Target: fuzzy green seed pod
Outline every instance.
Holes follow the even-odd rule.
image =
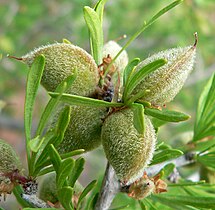
[[[103,56],[104,58],[108,56],[109,54],[112,59],[118,54],[118,53],[122,48],[117,42],[113,41],[110,41],[106,43],[103,48]],[[118,71],[120,72],[120,76],[123,72],[123,71],[128,63],[128,56],[126,51],[124,50],[119,56],[114,63],[114,65],[116,69],[116,71]]]
[[[21,169],[21,164],[20,160],[17,155],[13,148],[7,143],[3,140],[0,139],[0,197],[2,193],[5,194],[10,194],[12,191],[15,185],[14,184],[10,179],[9,176],[13,174],[13,172],[22,170]]]
[[[177,93],[180,91],[193,68],[195,58],[196,50],[196,42],[195,45],[182,48],[175,48],[160,52],[146,59],[137,65],[136,72],[144,66],[158,59],[163,59],[167,60],[167,64],[159,68],[154,72],[150,74],[133,90],[132,94],[136,94],[143,90],[150,90],[145,93],[144,97],[139,100],[147,101],[155,105],[162,105],[173,100]]]
[[[59,43],[52,44],[40,47],[22,57],[21,60],[31,66],[36,56],[43,54],[45,57],[45,67],[41,82],[44,87],[49,91],[54,91],[59,84],[65,79],[77,70],[78,74],[76,79],[72,85],[68,93],[84,96],[89,96],[94,92],[99,79],[98,68],[94,60],[91,55],[89,55],[86,51],[79,47],[71,44]]]
[[[86,152],[94,149],[101,145],[101,133],[102,121],[107,113],[106,108],[97,108],[78,106],[71,106],[71,110],[70,121],[66,131],[65,132],[64,138],[60,145],[58,146],[58,150],[60,153],[64,153],[79,149],[84,149]],[[57,120],[57,119],[58,113],[54,120],[53,125]]]
[[[7,143],[5,141],[0,139],[0,174],[3,174],[10,173],[18,169],[19,171],[21,168],[21,164],[20,160],[17,155],[13,148]]]
[[[144,168],[148,165],[152,158],[155,147],[156,137],[154,129],[149,118],[145,115],[145,130],[144,134],[138,133],[133,124],[133,113],[132,109],[128,108],[123,110],[118,111],[112,114],[107,117],[102,128],[102,132],[101,136],[102,140],[102,144],[107,158],[114,169],[118,178],[122,183],[127,184],[132,183],[143,175]]]
[[[39,198],[47,202],[48,201],[49,201],[54,204],[58,202],[57,190],[56,183],[56,175],[55,173],[51,173],[47,175],[46,175],[44,179],[42,181],[40,187],[39,194]],[[83,186],[77,181],[76,182],[74,188],[73,201],[75,201],[74,199],[76,199],[80,195],[83,190]]]

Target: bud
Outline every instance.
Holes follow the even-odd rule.
[[[155,177],[151,178],[147,176],[146,172],[145,171],[143,177],[140,178],[130,185],[129,190],[128,196],[139,200],[139,199],[143,199],[147,197],[153,193],[153,194],[157,194],[165,192],[167,192],[167,185],[164,181],[160,179],[160,174],[156,175]]]
[[[103,48],[103,58],[107,58],[109,54],[112,59],[118,54],[118,53],[122,48],[121,46],[114,41],[110,41],[106,43]],[[124,50],[119,56],[114,63],[115,71],[119,71],[121,76],[122,76],[124,70],[128,63],[128,56],[126,51]]]
[[[144,168],[148,165],[152,158],[155,149],[156,137],[154,129],[148,117],[145,115],[145,130],[144,134],[138,133],[133,124],[133,111],[128,108],[113,113],[107,117],[103,125],[102,130],[101,139],[102,137],[102,143],[107,158],[114,169],[119,180],[123,183],[127,185],[132,183],[143,175]]]
[[[101,145],[101,131],[102,121],[107,113],[106,108],[97,108],[78,106],[71,106],[71,110],[70,121],[66,131],[65,130],[64,138],[60,145],[58,146],[58,150],[60,153],[64,153],[79,149],[84,149],[86,152],[94,149]],[[53,123],[57,122],[57,117],[56,116]]]
[[[38,55],[43,54],[45,57],[45,67],[41,82],[44,87],[49,91],[54,91],[56,88],[62,81],[75,72],[76,68],[78,73],[76,79],[72,85],[70,91],[69,89],[68,93],[84,96],[90,96],[94,91],[98,82],[99,78],[98,72],[98,68],[94,60],[91,55],[89,55],[86,51],[79,47],[71,44],[59,43],[54,44],[48,45],[40,47],[29,53],[21,58],[22,61],[31,66],[34,60]]]
[[[14,184],[10,178],[13,174],[14,172],[19,171],[20,171],[21,167],[21,163],[16,153],[12,147],[7,143],[4,141],[0,139],[0,197],[2,193],[5,194],[10,194],[12,191],[14,187]]]
[[[136,94],[140,91],[145,90],[150,90],[139,100],[147,101],[155,105],[162,105],[173,100],[177,93],[180,91],[193,68],[195,58],[196,50],[196,45],[197,39],[194,46],[190,46],[182,48],[175,48],[160,52],[146,59],[137,65],[136,72],[144,66],[158,59],[163,59],[167,60],[167,64],[166,64],[147,76],[137,87],[133,90],[132,95]]]

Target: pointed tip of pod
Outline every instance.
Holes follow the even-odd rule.
[[[194,48],[196,48],[198,41],[198,33],[196,32],[194,33],[195,41],[193,47]]]
[[[23,58],[22,57],[18,57],[7,54],[7,57],[11,59],[20,60],[18,61],[23,61]]]

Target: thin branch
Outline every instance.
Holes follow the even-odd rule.
[[[120,192],[120,184],[117,179],[116,175],[113,168],[112,167],[108,162],[105,173],[105,174],[102,185],[98,200],[97,201],[95,208],[95,210],[105,210],[109,209],[110,205],[111,205],[112,201],[117,193]]]
[[[118,192],[127,192],[129,187],[130,186],[122,186],[118,180],[114,171],[108,162],[102,185],[99,197],[96,204],[95,210],[107,210],[109,209],[114,198]],[[195,157],[196,153],[194,152],[189,152],[175,159],[169,160],[162,163],[158,164],[148,167],[145,171],[149,177],[155,176],[155,175],[159,173],[162,168],[171,163],[173,163],[174,164],[176,168],[191,164],[195,162]]]
[[[31,195],[26,194],[22,194],[22,198],[27,202],[37,208],[51,208],[51,206],[50,206],[45,202],[37,197],[35,194]]]

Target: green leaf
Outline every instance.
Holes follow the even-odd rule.
[[[138,200],[138,202],[140,206],[141,210],[147,210],[147,208],[144,203],[143,201]]]
[[[144,122],[144,109],[143,105],[139,104],[134,104],[132,105],[133,117],[133,121],[135,129],[137,130],[139,134],[144,134],[145,127]]]
[[[75,162],[73,159],[69,158],[67,159],[66,159],[62,161],[61,162],[57,175],[56,180],[57,186],[58,188],[62,188],[64,184],[67,179],[67,178],[71,172],[74,166]]]
[[[149,74],[156,70],[167,63],[166,62],[164,59],[159,59],[157,60],[152,62],[148,64],[143,67],[137,72],[134,73],[136,74],[133,74],[129,80],[129,81],[125,87],[124,93],[123,97],[124,95],[123,101],[126,103],[128,100],[130,96],[130,95],[137,85]]]
[[[215,208],[215,198],[213,197],[207,197],[193,196],[189,196],[171,195],[153,195],[152,197],[156,199],[156,201],[167,204],[174,203],[175,206],[179,205],[180,206],[185,206],[187,205],[199,208]]]
[[[87,106],[90,107],[121,107],[125,104],[121,103],[118,103],[108,102],[101,100],[99,100],[91,98],[80,96],[68,94],[63,94],[61,98],[60,99],[62,102],[67,103],[71,105]],[[60,94],[58,93],[57,93],[49,92],[49,95],[54,98],[55,98]]]
[[[37,174],[33,176],[37,176],[38,177],[49,173],[55,171],[54,167],[51,165],[51,166],[44,168],[40,170],[36,173],[34,174]]]
[[[46,166],[47,162],[48,155],[47,150],[50,144],[53,144],[55,147],[59,145],[62,141],[64,137],[64,134],[68,125],[70,121],[71,106],[66,106],[62,112],[61,112],[56,126],[54,130],[48,132],[48,141],[46,140],[42,141],[45,143],[41,145],[41,148],[35,156],[36,162],[34,166],[35,168],[34,175],[36,175],[42,168]]]
[[[161,174],[163,174],[161,178],[162,179],[166,179],[173,171],[175,167],[176,166],[172,163],[169,164],[165,166],[164,167],[161,171]]]
[[[58,193],[58,198],[63,207],[67,210],[72,210],[74,209],[72,205],[72,201],[70,200],[72,200],[73,192],[73,188],[72,188],[68,186],[66,187],[64,187],[59,190],[58,189],[57,195]]]
[[[121,206],[110,209],[111,210],[123,210],[129,207],[129,205],[123,205],[125,206]]]
[[[60,154],[60,156],[62,160],[70,157],[82,154],[86,151],[82,149],[78,149],[80,150],[75,150],[64,154]],[[44,161],[40,164],[41,168],[43,168],[50,165],[51,164],[51,160],[50,159],[46,159],[48,160]]]
[[[84,158],[81,157],[79,158],[75,161],[75,165],[72,172],[71,173],[69,177],[69,181],[68,181],[70,186],[73,187],[74,187],[74,185],[76,181],[82,172],[84,168],[85,161]]]
[[[45,57],[42,55],[38,55],[40,56],[36,57],[29,71],[27,79],[26,92],[25,100],[24,117],[25,130],[26,142],[27,142],[26,145],[27,157],[29,166],[29,170],[31,168],[30,165],[30,155],[29,146],[28,144],[31,138],[31,137],[32,117],[34,104],[39,86],[42,76],[45,64]]]
[[[102,57],[103,39],[103,33],[102,24],[99,16],[95,10],[87,6],[85,6],[84,9],[84,18],[89,30],[92,44],[91,43],[92,49],[91,48],[92,54],[97,64],[100,64],[102,61]]]
[[[133,70],[137,65],[140,61],[140,59],[138,58],[134,58],[134,59],[130,61],[127,65],[124,70],[123,77],[123,85],[125,86],[127,82],[128,82]]]
[[[71,43],[68,39],[64,38],[63,41],[63,43],[67,44],[71,44]]]
[[[53,144],[49,145],[48,153],[51,159],[51,161],[56,172],[57,173],[58,173],[61,162],[61,159],[59,154],[53,145],[51,145]]]
[[[82,154],[86,151],[83,149],[77,149],[79,150],[75,150],[64,154],[61,154],[61,158],[64,159],[70,157],[71,157]]]
[[[49,209],[54,210],[59,210],[59,207],[58,209],[54,208],[25,208],[22,210],[51,210]]]
[[[95,181],[94,179],[92,182],[87,185],[87,186],[83,191],[80,196],[78,200],[78,207],[79,207],[84,198],[85,198],[90,191],[94,188],[97,183],[96,179]]]
[[[182,182],[175,184],[176,183],[172,184],[168,184],[168,187],[172,187],[185,186],[193,186],[205,184],[205,180],[201,180],[203,181],[196,182],[188,181]]]
[[[159,119],[164,121],[173,122],[178,122],[187,120],[191,117],[190,116],[180,112],[167,110],[166,109],[162,110],[151,108],[146,108],[145,110],[145,114],[146,114]]]
[[[30,147],[31,151],[36,152],[38,152],[39,149],[43,143],[44,139],[45,138],[40,138],[40,136],[36,136],[34,139],[30,140],[29,145],[29,149]]]
[[[62,111],[60,115],[56,126],[54,131],[56,134],[56,136],[62,136],[62,139],[58,142],[55,143],[55,145],[56,145],[60,144],[63,139],[64,134],[70,121],[71,108],[70,106],[66,106],[63,111]]]
[[[154,155],[153,160],[152,159],[151,165],[152,165],[166,161],[170,159],[176,158],[182,155],[183,153],[182,151],[175,149],[168,149],[164,150]]]
[[[55,133],[53,131],[49,131],[49,133],[48,131],[44,137],[43,136],[44,140],[41,145],[37,153],[36,153],[32,155],[32,159],[31,162],[35,164],[34,165],[33,170],[34,168],[33,174],[30,175],[36,176],[39,171],[40,171],[41,167],[42,164],[47,160],[48,156],[47,152],[49,144],[50,145],[54,140],[52,139],[55,139]]]
[[[213,74],[213,75],[205,87],[199,99],[197,111],[196,122],[195,121],[194,134],[193,141],[196,141],[205,137],[215,135],[215,96],[214,98],[215,92],[215,74]]]
[[[55,92],[59,93],[58,97],[54,99],[55,98],[51,98],[45,108],[40,119],[40,121],[37,130],[36,135],[41,135],[45,126],[59,102],[61,95],[69,89],[75,80],[77,76],[77,69],[73,74],[69,76],[58,85],[55,91]]]
[[[147,198],[145,199],[144,200],[145,204],[148,206],[150,210],[158,210]]]
[[[203,164],[204,166],[213,168],[214,170],[215,168],[215,152],[209,152],[211,153],[207,153],[203,155],[198,155],[197,157],[197,161]]]
[[[99,19],[102,25],[103,21],[103,14],[105,3],[108,1],[106,0],[99,0],[96,4],[94,8],[94,9],[98,15]]]
[[[87,209],[88,210],[94,210],[95,208],[95,206],[99,196],[99,193],[96,193],[93,197],[88,204]],[[89,199],[88,200],[89,202]]]
[[[129,39],[123,47],[113,59],[111,63],[109,64],[108,68],[112,67],[111,66],[119,56],[133,41],[143,32],[151,25],[160,17],[167,12],[182,2],[184,0],[178,0],[174,2],[165,7],[161,10],[155,15],[147,22],[145,21],[143,26]],[[106,71],[108,74],[108,69]],[[107,74],[103,75],[106,76],[106,75]]]
[[[215,147],[215,139],[209,139],[209,140],[201,142],[200,140],[200,142],[196,142],[195,145],[195,151],[199,151],[199,152],[203,153]]]

